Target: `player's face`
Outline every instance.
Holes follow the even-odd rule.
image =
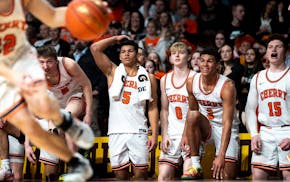
[[[122,63],[125,65],[129,66],[135,64],[137,61],[137,54],[133,46],[129,45],[125,45],[121,47],[120,53],[120,57],[119,57]]]
[[[190,58],[187,50],[182,48],[180,49],[175,49],[171,50],[171,52],[170,56],[172,60],[173,65],[178,67],[182,67],[187,66],[187,64]]]
[[[58,61],[51,57],[46,58],[44,57],[40,57],[38,58],[42,68],[43,68],[44,72],[45,72],[46,76],[48,76],[56,72],[57,70],[58,72]]]
[[[219,67],[218,63],[213,55],[206,54],[202,54],[204,55],[201,55],[199,65],[200,69],[200,73],[204,76],[211,76],[215,74],[217,74],[218,67]]]
[[[279,64],[284,63],[285,55],[285,49],[282,41],[278,40],[274,40],[269,42],[267,47],[266,56],[268,58],[270,65],[273,64]]]

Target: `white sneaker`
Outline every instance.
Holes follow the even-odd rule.
[[[91,148],[94,144],[94,134],[91,128],[86,124],[82,122],[80,122],[72,121],[72,126],[66,130],[66,131],[78,147],[85,149],[87,149]],[[67,112],[62,112],[64,117],[65,117],[65,120],[73,120],[71,113]]]
[[[14,176],[13,173],[12,169],[9,168],[9,169],[0,168],[0,181],[13,181]]]
[[[78,164],[74,166],[69,166],[72,168],[72,172],[67,174],[64,174],[59,177],[59,180],[63,181],[76,182],[84,182],[88,180],[88,179],[92,177],[93,173],[93,171],[91,167],[88,159],[84,158],[81,154],[77,153],[73,155],[75,156],[73,157],[77,157],[79,159],[79,163]]]
[[[76,144],[78,146],[84,149],[90,149],[94,144],[94,134],[91,128],[86,123],[78,122],[80,123],[73,122],[72,126],[66,131],[72,139]]]

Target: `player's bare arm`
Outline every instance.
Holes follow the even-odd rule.
[[[149,100],[148,115],[148,116],[150,124],[152,131],[152,136],[149,140],[148,143],[149,151],[151,151],[155,149],[157,145],[158,129],[158,115],[159,117],[157,102],[158,102],[157,87],[157,82],[155,77],[151,74],[149,74],[151,85],[152,99],[154,99],[150,102]]]
[[[44,23],[51,27],[60,27],[65,26],[65,15],[66,7],[58,7],[56,8],[49,4],[50,3],[46,0],[24,0],[24,5],[27,10]]]
[[[212,168],[213,172],[213,177],[217,179],[221,179],[223,178],[225,163],[225,156],[228,146],[230,140],[232,124],[235,112],[236,98],[236,90],[234,84],[235,83],[231,80],[225,82],[221,92],[221,97],[223,100],[223,109],[222,122],[223,126],[222,133],[220,148],[219,152],[214,161],[213,164]]]
[[[85,98],[86,105],[86,109],[84,119],[83,119],[85,123],[90,124],[91,120],[92,110],[92,87],[90,81],[86,75],[77,63],[73,60],[69,58],[65,58],[63,62],[64,65],[69,74],[77,81],[82,88],[83,93]]]
[[[161,130],[162,137],[161,148],[164,153],[168,152],[167,151],[169,146],[170,146],[171,142],[168,135],[168,116],[169,110],[168,112],[169,102],[166,94],[165,87],[166,81],[166,76],[163,76],[160,81],[161,97],[161,112],[160,114]]]
[[[186,129],[188,128],[187,123],[189,120],[193,120],[195,117],[197,112],[199,112],[199,108],[198,103],[196,100],[195,96],[193,94],[192,86],[193,82],[193,78],[191,77],[187,79],[187,81],[186,86],[188,94],[188,102],[189,106],[186,118],[186,120],[183,133],[182,135],[181,146],[183,150],[189,153],[190,152],[188,147],[186,146],[189,146],[189,143],[186,132],[187,133]]]
[[[255,75],[251,81],[250,88],[248,96],[247,103],[245,108],[246,120],[246,125],[248,130],[251,135],[251,147],[252,151],[256,153],[260,153],[261,151],[261,143],[259,135],[258,136],[257,119],[256,110],[258,106],[258,95],[257,91],[256,84],[257,75]]]
[[[125,38],[129,39],[129,37],[124,35],[119,35],[121,36],[115,36],[105,39],[99,41],[92,44],[90,48],[91,51],[94,58],[95,62],[102,72],[106,75],[108,82],[109,86],[111,84],[114,76],[114,70],[116,69],[117,65],[116,65],[105,55],[103,51],[109,46],[113,44],[118,44],[120,40],[124,39]]]

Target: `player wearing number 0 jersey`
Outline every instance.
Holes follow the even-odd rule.
[[[282,171],[283,179],[288,180],[290,179],[290,158],[288,157],[290,153],[290,103],[290,67],[287,67],[285,63],[287,44],[288,44],[282,35],[273,34],[269,38],[267,46],[266,56],[269,61],[269,68],[258,73],[252,79],[246,107],[246,116],[247,126],[252,138],[251,141],[251,148],[253,152],[252,159],[252,171],[254,180],[267,180],[273,171],[279,170]]]
[[[182,179],[193,179],[202,178],[202,168],[200,164],[200,160],[199,147],[202,142],[206,142],[209,138],[214,144],[216,149],[215,158],[212,165],[213,178],[218,179],[235,179],[239,148],[238,123],[235,116],[235,106],[236,92],[233,81],[218,73],[219,57],[220,57],[216,51],[212,49],[208,49],[201,52],[200,63],[200,73],[197,73],[193,78],[188,79],[187,86],[189,101],[189,108],[186,121],[185,128],[182,138],[181,145],[184,150],[186,145],[190,144],[190,152],[192,163],[192,167],[187,172],[183,174]]]
[[[162,138],[161,147],[162,151],[159,160],[159,173],[158,180],[163,181],[170,180],[174,180],[176,168],[180,167],[181,161],[179,160],[183,159],[183,171],[187,170],[191,165],[190,157],[181,149],[180,144],[182,133],[183,133],[186,116],[188,109],[188,94],[186,88],[186,82],[188,78],[193,76],[196,72],[193,71],[188,68],[188,63],[191,57],[191,50],[185,43],[181,42],[175,42],[170,48],[170,59],[173,66],[173,70],[162,77],[160,85],[161,91],[161,122]]]

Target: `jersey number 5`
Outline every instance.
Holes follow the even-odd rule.
[[[0,53],[3,53],[3,55],[6,55],[12,51],[13,51],[14,48],[16,44],[16,38],[13,34],[10,34],[6,35],[2,38],[0,38]]]
[[[122,103],[125,104],[129,104],[130,100],[131,92],[125,91],[123,93]]]
[[[268,105],[269,111],[269,115],[272,116],[281,116],[282,112],[281,114],[281,103],[279,102],[269,102]]]

